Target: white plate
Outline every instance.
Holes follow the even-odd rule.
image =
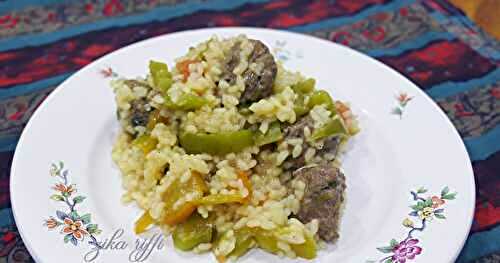
[[[120,198],[122,190],[119,172],[111,160],[111,148],[118,129],[113,92],[107,82],[118,75],[130,77],[145,76],[149,59],[167,61],[172,66],[173,59],[185,53],[189,47],[214,35],[231,36],[243,33],[266,43],[287,68],[315,78],[319,87],[330,91],[334,97],[351,103],[354,113],[359,116],[361,132],[351,143],[343,164],[347,180],[346,210],[342,218],[339,242],[318,253],[317,262],[354,262],[379,261],[406,254],[407,262],[451,262],[456,258],[466,239],[472,220],[475,197],[475,188],[471,164],[463,144],[455,128],[434,102],[412,83],[390,68],[366,56],[345,47],[312,37],[281,31],[246,28],[225,28],[197,30],[170,34],[143,41],[118,50],[90,64],[65,81],[46,99],[33,116],[24,131],[18,144],[12,166],[11,183],[11,198],[16,221],[26,246],[38,262],[81,262],[92,247],[88,242],[94,237],[101,242],[108,240],[107,249],[101,250],[95,262],[127,262],[134,251],[137,237],[133,233],[133,222],[141,212],[135,207],[121,205]],[[78,192],[70,194],[70,204],[75,196],[87,197],[74,208],[80,216],[90,214],[90,224],[85,217],[84,225],[97,224],[102,233],[83,234],[84,241],[73,242],[70,234],[64,244],[63,225],[43,224],[50,218],[64,217],[71,208],[60,197],[60,190],[51,189],[55,184],[63,180],[62,171],[67,171],[67,185],[74,184]],[[176,252],[169,237],[161,250],[156,246],[147,258],[146,262],[216,262],[211,254],[199,255]],[[242,258],[240,262],[287,262],[288,260],[254,249]],[[410,192],[418,190],[417,197],[426,199],[435,196],[434,205],[410,216],[417,203]],[[51,164],[60,161],[65,163],[60,176],[50,176]],[[117,229],[123,229],[123,233],[111,244],[109,240]],[[421,218],[426,218],[423,230]],[[443,204],[441,197],[448,198]]]

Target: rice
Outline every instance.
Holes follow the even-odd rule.
[[[244,73],[249,70],[261,75],[268,69],[262,64],[250,61],[256,44],[244,36],[222,39],[215,37],[190,49],[186,55],[176,60],[177,66],[170,69],[171,85],[166,91],[155,84],[153,75],[133,80],[118,79],[110,82],[115,94],[118,116],[122,129],[113,146],[112,158],[122,172],[123,203],[134,202],[151,216],[167,236],[178,226],[164,223],[171,215],[165,211],[185,210],[189,206],[196,204],[191,213],[200,215],[202,219],[211,221],[216,233],[223,233],[218,242],[197,244],[193,249],[197,254],[211,250],[218,256],[230,256],[242,231],[249,229],[274,233],[277,249],[276,254],[293,258],[297,257],[292,245],[304,244],[308,235],[317,237],[319,221],[301,222],[293,217],[299,212],[306,188],[304,181],[293,180],[291,170],[287,168],[286,160],[303,158],[306,164],[327,160],[334,160],[334,156],[320,157],[317,153],[323,146],[323,140],[310,142],[312,131],[308,126],[303,129],[304,138],[279,139],[273,142],[274,149],[252,145],[238,151],[223,154],[193,153],[182,146],[181,136],[186,133],[197,134],[228,134],[250,129],[254,133],[267,134],[274,123],[279,123],[283,127],[294,124],[301,116],[297,115],[295,108],[302,96],[292,87],[305,79],[301,74],[288,71],[278,62],[271,95],[250,103],[244,111],[240,102],[246,87]],[[311,108],[308,115],[313,120],[313,129],[321,127],[332,118],[332,112],[323,105],[318,105]],[[186,94],[204,102],[195,109],[166,108],[167,103],[181,106]],[[238,197],[238,201],[215,203],[196,203],[208,196]],[[180,185],[194,187],[195,183],[204,185],[205,190],[183,189],[176,200],[167,200],[166,196],[176,195]],[[352,127],[358,127],[351,111],[343,111],[342,115]],[[237,64],[231,71],[227,71],[228,56],[233,52]],[[235,75],[232,81],[223,74]],[[239,51],[231,50],[239,42]],[[257,244],[253,239],[250,248]],[[308,96],[302,103],[308,103]]]

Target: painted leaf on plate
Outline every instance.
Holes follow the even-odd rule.
[[[87,224],[90,223],[91,219],[91,214],[88,213],[80,217],[80,220],[82,220],[83,224]]]
[[[82,203],[86,197],[82,196],[78,196],[74,198],[73,199],[73,200],[75,204]]]
[[[63,220],[69,216],[65,213],[61,211],[56,211],[56,213],[57,217],[61,220]]]

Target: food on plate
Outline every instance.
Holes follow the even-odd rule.
[[[159,226],[166,235],[171,235],[175,247],[180,250],[200,253],[212,251],[219,262],[241,257],[255,247],[282,256],[314,259],[322,242],[334,242],[339,237],[338,228],[346,185],[338,157],[344,146],[358,131],[357,121],[346,103],[333,99],[327,91],[316,88],[316,80],[285,69],[262,41],[241,36],[223,39],[214,37],[191,48],[170,67],[165,62],[149,61],[149,74],[144,78],[113,80],[111,84],[116,96],[117,114],[122,129],[113,148],[112,158],[121,171],[125,193],[122,198],[125,203],[134,202],[144,211],[135,224],[135,233],[140,234],[154,225]]]

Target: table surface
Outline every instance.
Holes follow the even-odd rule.
[[[370,0],[345,0],[327,1],[283,0],[277,1],[255,0],[87,0],[83,1],[31,0],[0,0],[0,262],[32,262],[21,240],[11,213],[9,194],[9,172],[13,154],[18,137],[34,110],[55,87],[74,72],[101,56],[134,42],[154,36],[188,29],[219,26],[253,26],[285,29],[312,35],[352,47],[392,67],[410,79],[435,100],[454,124],[465,142],[473,164],[477,189],[475,218],[468,240],[457,262],[500,262],[500,68],[500,42],[493,37],[500,37],[500,0],[494,0]],[[454,3],[465,11],[457,9]]]

